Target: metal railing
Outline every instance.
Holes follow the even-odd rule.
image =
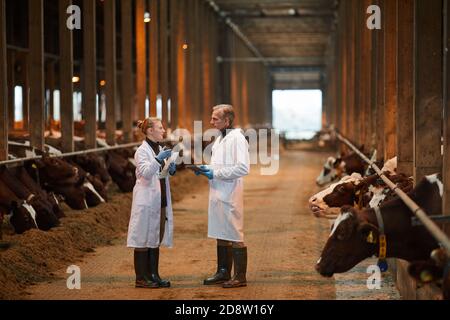
[[[89,149],[78,151],[63,153],[59,155],[54,155],[56,154],[49,155],[49,157],[59,158],[73,156],[83,154],[98,152],[113,150],[118,149],[134,147],[139,145],[143,142],[133,142],[135,143],[130,143],[113,146],[104,147]],[[4,165],[16,163],[33,160],[37,159],[41,159],[43,157],[40,155],[33,157],[20,158],[8,160],[0,161],[0,165]],[[30,147],[28,146],[23,146],[26,147]]]
[[[431,234],[447,251],[447,254],[450,254],[450,241],[446,234],[429,218],[425,211],[418,206],[407,194],[400,189],[388,178],[384,174],[374,162],[369,159],[348,140],[336,131],[336,137],[350,148],[375,170],[375,171],[392,191],[394,191],[405,204],[414,214]]]

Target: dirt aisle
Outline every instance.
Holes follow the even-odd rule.
[[[66,284],[66,268],[57,273],[58,280],[33,286],[27,292],[24,299],[325,299],[360,298],[365,297],[371,299],[396,298],[392,285],[388,286],[393,293],[368,292],[363,275],[365,268],[356,271],[362,280],[355,283],[350,273],[338,281],[338,293],[336,293],[335,278],[327,279],[322,277],[315,272],[314,267],[329,231],[329,221],[319,220],[311,215],[307,207],[307,199],[318,190],[314,182],[326,155],[322,153],[292,151],[283,154],[279,172],[276,176],[260,176],[258,167],[252,167],[251,175],[245,179],[245,235],[248,248],[248,287],[233,289],[224,289],[218,286],[202,286],[202,279],[214,272],[216,263],[215,240],[207,239],[207,206],[208,190],[200,191],[174,205],[174,249],[161,248],[160,275],[172,281],[172,287],[168,289],[134,289],[133,251],[125,247],[125,235],[114,241],[112,246],[98,248],[82,260],[72,262],[81,268],[81,290],[68,290]]]

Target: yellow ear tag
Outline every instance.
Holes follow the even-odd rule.
[[[367,242],[372,244],[376,243],[376,242],[373,236],[373,232],[371,230],[370,232],[366,239]]]
[[[32,164],[32,168],[37,169],[37,168],[36,164]]]

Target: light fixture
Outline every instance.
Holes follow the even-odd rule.
[[[186,42],[185,40],[182,46],[183,50],[187,50],[188,48],[187,40]]]
[[[144,21],[145,23],[149,23],[151,20],[150,12],[145,12],[144,15]]]
[[[72,81],[74,83],[78,83],[80,81],[80,77],[76,76],[73,76]]]
[[[105,86],[106,85],[106,81],[105,80],[101,80],[100,82],[100,86]]]

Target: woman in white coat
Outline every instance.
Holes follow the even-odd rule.
[[[135,153],[136,171],[136,184],[133,190],[133,197],[130,220],[128,229],[127,246],[134,249],[134,264],[136,276],[135,287],[140,288],[149,288],[170,287],[170,281],[160,279],[158,270],[159,262],[159,249],[160,245],[171,247],[173,243],[173,220],[169,176],[162,178],[161,171],[171,155],[171,149],[165,150],[158,144],[162,141],[165,131],[159,118],[148,118],[139,122],[138,126],[147,137]],[[175,174],[176,169],[174,161],[169,166],[170,175]]]

